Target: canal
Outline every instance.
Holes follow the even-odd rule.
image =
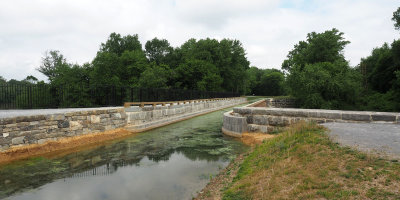
[[[217,174],[221,168],[225,168],[234,157],[248,148],[239,141],[235,139],[223,136],[221,132],[222,122],[222,114],[232,108],[222,110],[149,131],[133,135],[126,138],[108,142],[101,145],[62,155],[50,155],[12,163],[0,167],[0,199],[21,199],[60,200],[83,199],[88,200],[97,199],[190,199],[208,183],[209,179]]]

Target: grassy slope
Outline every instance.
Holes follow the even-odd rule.
[[[382,159],[344,147],[330,141],[323,128],[314,124],[301,123],[292,127],[287,131],[272,139],[265,142],[254,149],[241,165],[239,171],[232,184],[225,189],[223,199],[400,199],[400,164],[396,162]]]

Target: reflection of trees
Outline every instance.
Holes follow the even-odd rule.
[[[166,134],[149,133],[145,135],[136,136],[132,139],[128,139],[92,149],[70,154],[60,158],[52,160],[46,159],[34,159],[26,161],[0,169],[0,198],[2,198],[27,189],[36,188],[53,181],[57,179],[68,178],[76,178],[94,176],[103,176],[112,174],[121,167],[136,165],[146,156],[152,161],[156,162],[163,161],[168,161],[173,153],[179,152],[192,161],[199,160],[216,161],[231,152],[219,151],[219,150],[231,145],[219,135],[209,130],[195,128],[185,132],[174,134],[170,133]]]

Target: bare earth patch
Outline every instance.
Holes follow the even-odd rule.
[[[241,139],[241,140],[244,144],[252,146],[255,145],[260,144],[265,140],[270,139],[276,136],[276,135],[267,134],[261,133],[243,133]]]

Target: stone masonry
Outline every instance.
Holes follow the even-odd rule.
[[[180,105],[150,106],[141,107],[135,106],[127,108],[103,108],[94,110],[78,111],[54,114],[26,116],[13,117],[7,118],[0,118],[0,151],[5,151],[11,147],[22,146],[33,144],[41,144],[46,142],[46,141],[92,133],[97,133],[120,128],[125,128],[134,132],[138,132],[157,127],[216,110],[247,102],[246,98],[228,98],[223,100],[201,100]]]
[[[223,132],[233,136],[240,137],[243,132],[255,132],[268,133],[297,122],[301,120],[308,121],[314,121],[318,123],[334,122],[383,123],[393,123],[400,124],[400,113],[380,112],[356,111],[327,110],[317,109],[302,109],[288,108],[252,107],[251,106],[237,107],[230,112],[224,114]],[[262,103],[260,100],[256,105]]]
[[[126,125],[126,115],[123,108],[118,109],[110,109],[86,111],[64,113],[62,114],[40,115],[15,117],[11,118],[6,118],[0,119],[0,149],[5,150],[12,146],[21,146],[31,144],[40,144],[50,140],[55,140],[59,138],[75,136],[91,133],[103,132],[107,130],[110,130],[122,127]]]

